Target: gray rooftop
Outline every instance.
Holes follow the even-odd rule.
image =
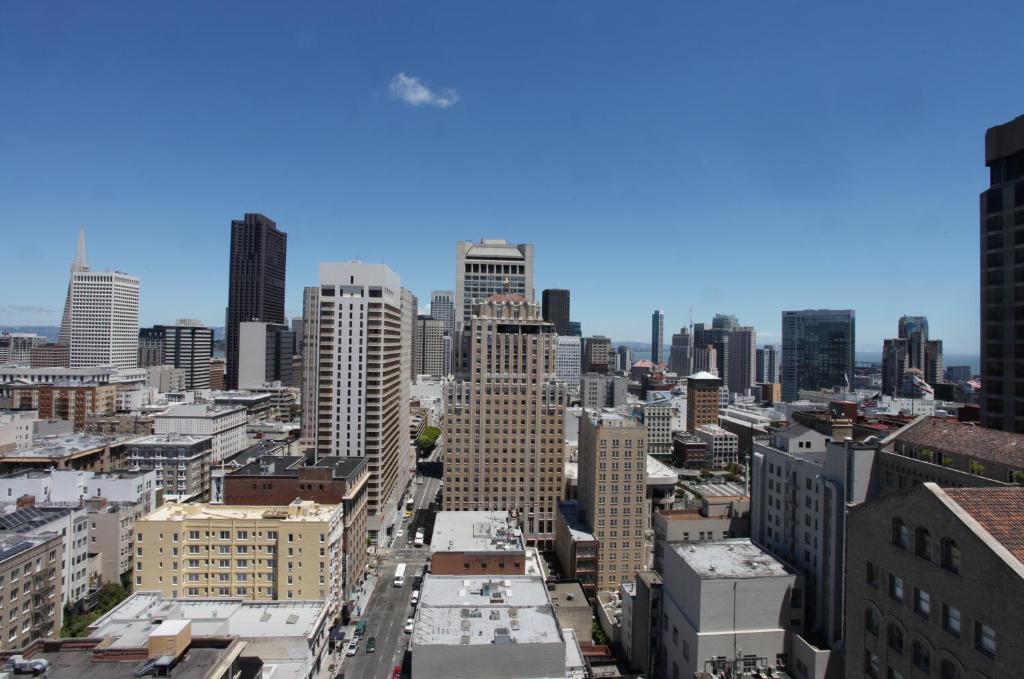
[[[167,599],[157,592],[136,592],[111,611],[90,626],[89,637],[115,637],[112,648],[135,648],[146,645],[149,634],[165,619],[191,620],[193,636],[238,636],[243,638],[306,637],[314,633],[321,624],[326,611],[326,601],[291,601],[251,602],[238,599]]]
[[[424,579],[411,642],[416,645],[483,645],[508,643],[529,644],[543,644],[564,643],[543,579],[538,576],[513,576],[486,578],[463,578],[459,576],[440,576],[428,575]]]
[[[431,553],[440,552],[492,552],[496,551],[517,552],[524,552],[525,548],[521,530],[507,512],[495,511],[443,511],[437,513],[431,543]]]
[[[110,437],[97,435],[76,433],[71,434],[35,437],[35,445],[31,448],[6,452],[0,456],[6,458],[49,458],[58,459],[68,457],[81,452],[104,447],[114,439]]]
[[[744,485],[731,482],[725,482],[723,483],[707,483],[699,485],[697,488],[702,495],[706,497],[742,497],[750,495]]]
[[[45,659],[49,661],[49,668],[46,676],[52,679],[80,679],[94,672],[101,673],[104,679],[135,679],[134,670],[143,663],[136,659],[126,661],[97,663],[93,661],[93,650],[65,650],[33,654],[32,659]],[[225,648],[204,648],[190,647],[188,651],[175,666],[173,672],[174,679],[201,679],[207,677],[219,661],[224,657]]]
[[[580,542],[593,542],[597,540],[586,524],[578,517],[579,509],[578,501],[572,500],[558,503],[558,509],[566,524],[573,541]]]
[[[672,548],[697,575],[703,579],[775,577],[791,575],[783,564],[751,542],[749,538],[741,538],[714,542],[692,543],[673,543]]]

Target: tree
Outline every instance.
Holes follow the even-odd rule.
[[[417,439],[415,444],[420,455],[428,455],[435,449],[437,441],[441,433],[440,429],[436,427],[426,427]]]
[[[597,620],[593,620],[592,625],[592,636],[594,644],[603,645],[607,645],[611,642]]]

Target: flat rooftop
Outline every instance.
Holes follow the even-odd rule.
[[[178,403],[172,405],[164,412],[157,414],[157,418],[178,418],[217,417],[236,412],[245,410],[244,406],[240,405],[236,406],[230,405],[203,403]]]
[[[349,478],[359,473],[368,463],[368,459],[361,457],[350,457],[330,456],[322,458],[314,465],[305,465],[305,456],[282,456],[265,454],[251,460],[233,474],[240,476],[255,476],[298,477],[300,469],[331,469],[333,479],[340,479]],[[279,448],[286,444],[277,443]]]
[[[646,485],[651,486],[664,485],[674,483],[678,480],[678,472],[672,468],[659,461],[653,457],[648,455],[646,464],[647,470]],[[564,475],[570,486],[574,486],[578,484],[579,472],[579,462],[566,461],[564,464]]]
[[[424,579],[411,642],[417,645],[484,645],[508,643],[531,644],[565,643],[543,580],[540,576],[513,576],[486,578],[465,578],[458,576],[440,576],[428,575]]]
[[[104,679],[135,679],[134,670],[141,665],[143,661],[135,660],[119,662],[94,662],[92,649],[86,650],[65,650],[33,654],[32,659],[45,659],[49,661],[47,676],[51,679],[79,679],[94,672],[101,674]],[[190,647],[173,669],[172,674],[176,679],[204,679],[225,655],[225,648],[204,648]]]
[[[293,601],[251,602],[238,599],[166,599],[158,592],[136,592],[89,627],[89,636],[93,638],[113,637],[111,648],[136,648],[147,645],[148,636],[163,622],[170,620],[187,620],[192,622],[192,637],[232,635],[247,638],[290,637],[306,637],[314,633],[323,622],[327,605],[325,601]]]
[[[690,543],[672,543],[672,549],[703,579],[777,577],[791,574],[782,563],[751,542],[749,538],[741,538],[714,542]]]
[[[697,490],[706,497],[747,497],[749,494],[745,486],[731,482],[724,482],[722,483],[705,483],[697,486]]]
[[[171,502],[164,504],[149,514],[139,519],[139,521],[229,520],[254,520],[271,519],[285,521],[328,521],[338,509],[338,505],[319,504],[311,501],[297,501],[285,506],[233,506],[217,504],[190,503],[186,504]]]
[[[442,552],[525,552],[525,546],[520,528],[507,512],[495,511],[441,511],[436,514],[430,549],[431,553]]]
[[[595,542],[597,539],[586,524],[578,517],[579,507],[577,501],[563,501],[558,504],[558,510],[565,522],[570,533],[572,540],[578,542]]]
[[[133,439],[129,442],[133,445],[160,446],[170,446],[193,445],[212,439],[212,436],[193,435],[187,434],[168,433],[166,434],[153,434]]]
[[[33,448],[12,451],[3,453],[0,458],[45,458],[58,459],[105,447],[115,439],[112,437],[78,433],[35,437]]]

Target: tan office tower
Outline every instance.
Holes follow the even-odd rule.
[[[307,318],[306,327],[319,330],[314,336],[307,331],[306,354],[317,356],[316,383],[316,434],[314,443],[316,456],[367,457],[369,466],[367,533],[381,545],[393,531],[398,515],[398,497],[408,476],[409,443],[407,405],[402,393],[408,388],[408,341],[406,337],[399,276],[385,265],[352,261],[320,264],[320,286],[316,296],[317,318],[312,322]],[[313,295],[307,291],[306,302],[312,302]],[[311,371],[306,371],[308,393]]]
[[[556,509],[563,482],[564,409],[566,402],[566,386],[555,377],[556,336],[553,324],[543,321],[540,306],[519,295],[495,294],[479,305],[468,326],[469,376],[446,384],[445,457],[444,509],[460,511],[469,510],[515,511],[528,541],[546,546],[553,545]]]
[[[582,520],[590,526],[599,543],[599,555],[597,571],[597,591],[617,591],[620,583],[633,581],[636,572],[645,569],[644,531],[647,525],[646,506],[646,465],[647,441],[645,425],[631,418],[598,411],[587,411],[580,420],[578,501]]]
[[[687,377],[687,431],[694,433],[698,427],[708,424],[718,425],[719,399],[719,389],[721,385],[721,379],[703,370]]]

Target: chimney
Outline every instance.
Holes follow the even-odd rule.
[[[32,507],[35,505],[35,495],[26,494],[19,497],[16,502],[16,507],[19,509],[23,508]]]

